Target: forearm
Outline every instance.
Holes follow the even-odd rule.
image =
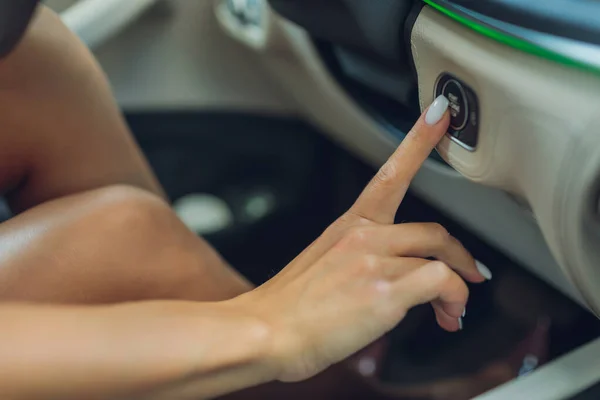
[[[233,309],[226,303],[151,302],[105,307],[44,307],[21,305],[7,305],[0,307],[0,318],[3,322],[0,332],[0,394],[2,398],[21,399],[113,399],[117,398],[170,399],[195,399],[211,397],[268,381],[275,376],[268,361],[270,334],[268,328],[256,320]]]

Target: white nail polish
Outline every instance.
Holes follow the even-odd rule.
[[[439,95],[434,101],[429,108],[426,114],[425,119],[426,124],[431,125],[435,125],[441,120],[449,105],[449,100],[443,95]]]
[[[464,307],[463,312],[461,316],[461,318],[464,318],[466,315],[466,307],[465,309]]]
[[[463,324],[462,317],[458,318],[458,320],[459,330],[463,330]]]
[[[475,260],[476,266],[480,274],[487,280],[491,280],[492,278],[492,274],[489,268],[479,261]]]

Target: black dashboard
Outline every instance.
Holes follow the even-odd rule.
[[[360,0],[334,0],[330,1],[312,0],[270,0],[271,5],[279,14],[301,26],[315,37],[333,42],[365,53],[382,61],[394,63],[402,61],[404,57],[403,50],[404,42],[399,30],[402,26],[414,1],[410,0],[380,0],[376,2]]]
[[[533,1],[511,0],[423,0],[424,2],[467,13],[474,17],[479,15],[489,17],[500,21],[536,31],[585,42],[600,44],[600,2],[593,0],[555,0]],[[313,0],[270,0],[273,7],[280,13],[293,20],[299,18],[301,13],[321,14],[323,18],[334,17],[338,20],[344,20],[349,14],[353,14],[364,22],[376,16],[385,17],[378,21],[384,21],[395,17],[397,13],[402,13],[415,1],[411,0],[382,0],[375,2],[369,2],[358,0],[317,1]],[[360,31],[361,26],[354,26]]]
[[[411,8],[427,4],[476,31],[515,48],[567,64],[582,67],[588,70],[600,71],[600,2],[594,0],[555,0],[533,1],[511,0],[385,0],[377,1],[349,0],[270,0],[271,5],[277,12],[300,25],[313,35],[366,52],[383,59],[396,62],[405,60],[406,52],[402,50],[405,42],[400,32],[406,24],[410,25]]]
[[[359,105],[394,136],[401,139],[419,114],[417,94],[418,85],[409,44],[413,24],[420,11],[426,4],[482,34],[516,49],[572,66],[600,72],[600,9],[600,2],[593,0],[546,0],[542,2],[526,2],[519,0],[383,0],[374,1],[353,0],[269,0],[273,9],[309,32],[328,67],[338,82]]]
[[[410,25],[410,16],[419,14],[414,9],[420,9],[424,3],[411,0],[382,0],[375,2],[360,0],[334,0],[330,1],[312,0],[271,0],[271,5],[279,14],[301,26],[309,33],[322,60],[335,80],[357,104],[393,137],[402,140],[420,114],[417,81],[413,68],[410,50],[407,46],[405,26]],[[440,156],[433,152],[432,156],[441,162]]]
[[[508,23],[536,31],[585,42],[600,44],[600,2],[593,0],[550,0],[538,1],[504,0],[432,0],[432,2],[440,5],[468,11],[489,17]]]
[[[0,57],[7,55],[14,47],[18,42],[25,31],[29,21],[33,14],[38,3],[38,0],[21,0],[17,1],[11,0],[0,0]]]

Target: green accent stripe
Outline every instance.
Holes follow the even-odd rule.
[[[487,37],[527,53],[535,55],[570,67],[574,67],[599,74],[600,74],[600,67],[580,61],[548,49],[540,47],[534,44],[486,26],[479,24],[473,20],[466,17],[444,7],[438,4],[433,0],[422,0],[427,4],[449,17],[477,32]]]

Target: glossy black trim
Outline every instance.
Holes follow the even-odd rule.
[[[535,1],[513,0],[433,0],[442,6],[450,4],[463,7],[486,16],[521,27],[562,37],[595,44],[600,44],[600,2],[589,0],[551,0]]]
[[[584,69],[596,73],[600,73],[600,46],[596,44],[542,32],[506,22],[472,10],[448,0],[423,0],[453,18],[486,36],[515,48],[559,63]]]
[[[25,32],[38,4],[39,0],[0,0],[0,58],[5,56],[10,53],[19,42]]]

